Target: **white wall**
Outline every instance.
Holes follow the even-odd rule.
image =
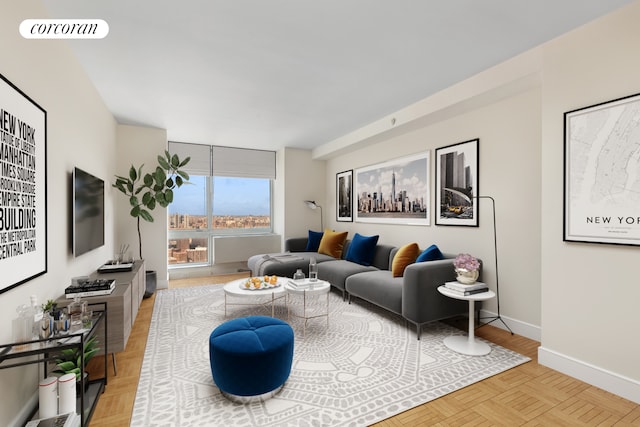
[[[320,230],[321,221],[320,210],[313,210],[307,207],[303,200],[314,200],[322,206],[322,210],[324,226],[327,226],[331,212],[327,210],[325,199],[325,162],[312,159],[312,151],[287,148],[278,153],[283,157],[282,168],[277,172],[281,175],[278,179],[284,180],[284,193],[282,218],[284,218],[283,227],[281,233],[284,239],[291,237],[307,236],[308,230]]]
[[[0,36],[3,59],[0,66],[1,73],[47,111],[47,174],[48,196],[47,204],[48,272],[44,275],[1,294],[0,329],[0,342],[11,342],[11,321],[16,316],[15,309],[18,305],[28,303],[30,294],[37,295],[39,301],[58,298],[69,284],[71,277],[89,274],[112,256],[114,243],[113,193],[107,183],[115,170],[115,121],[64,41],[24,40],[18,33],[18,25],[23,19],[48,16],[39,1],[26,0],[18,2],[4,2],[0,16]],[[75,165],[105,180],[105,203],[106,207],[105,246],[75,258],[71,254],[69,242],[70,194],[70,173]],[[37,395],[38,380],[42,375],[42,368],[39,364],[24,367],[0,370],[0,388],[3,392],[0,401],[0,425],[6,426],[23,421],[24,411]]]
[[[158,164],[157,155],[163,155],[167,147],[166,130],[139,126],[117,125],[117,175],[128,176],[129,170],[132,165],[137,169],[143,164],[142,174],[153,172]],[[162,289],[168,288],[168,253],[167,248],[168,236],[167,209],[158,205],[151,213],[155,221],[151,223],[141,220],[140,227],[142,238],[142,256],[145,261],[145,269],[157,271],[157,288]],[[116,247],[125,244],[129,244],[130,250],[135,259],[139,259],[139,243],[137,231],[137,220],[130,216],[129,212],[131,208],[127,197],[115,190],[116,196]]]
[[[314,157],[328,159],[326,182],[328,203],[335,209],[334,173],[425,150],[429,150],[476,137],[480,139],[480,193],[495,196],[497,212],[501,315],[517,333],[542,340],[538,359],[544,364],[634,401],[640,403],[640,382],[637,303],[640,292],[634,269],[638,258],[638,247],[563,242],[563,112],[640,92],[640,57],[636,54],[640,41],[640,0],[630,5],[419,102],[314,150]],[[381,234],[383,241],[397,245],[416,240],[422,247],[434,242],[447,252],[469,251],[485,260],[485,279],[492,287],[495,281],[491,243],[490,212],[485,204],[481,207],[480,228],[448,227],[419,227],[354,223],[333,223],[336,228],[364,234]],[[390,124],[390,117],[397,118],[395,125]],[[496,311],[495,303],[486,308]]]
[[[638,340],[640,288],[635,269],[640,253],[637,247],[562,242],[563,206],[563,113],[569,111],[640,92],[640,57],[637,53],[640,45],[640,1],[546,44],[544,51],[544,81],[542,95],[542,167],[543,210],[542,223],[542,347],[539,359],[544,363],[622,395],[640,403],[640,344]]]
[[[219,236],[214,238],[213,248],[215,264],[233,263],[244,262],[252,255],[277,252],[280,252],[280,236],[276,234],[268,235],[227,236]]]
[[[416,241],[422,249],[435,242],[442,251],[452,253],[467,252],[484,259],[483,279],[495,289],[495,266],[491,200],[480,200],[479,227],[436,226],[432,216],[430,226],[415,226],[335,222],[335,174],[341,171],[362,167],[419,152],[429,151],[431,159],[430,166],[431,216],[435,213],[435,148],[479,138],[479,194],[493,196],[496,202],[501,314],[510,319],[517,319],[520,325],[510,324],[513,328],[540,324],[540,228],[540,180],[540,91],[534,88],[473,110],[372,144],[366,148],[328,161],[326,182],[330,226],[338,230],[348,230],[351,238],[355,232],[366,235],[380,234],[381,242],[398,246]],[[484,305],[489,311],[497,311],[495,301]],[[532,334],[538,333],[534,325]]]

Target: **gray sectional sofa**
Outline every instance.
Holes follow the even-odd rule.
[[[274,275],[291,278],[297,269],[301,269],[307,278],[311,258],[315,258],[318,264],[328,261],[336,260],[333,257],[315,252],[306,252],[306,238],[293,238],[285,241],[285,252],[255,255],[248,259],[248,267],[252,275],[257,277],[267,275]],[[303,239],[303,243],[298,241]]]
[[[402,277],[392,277],[392,262],[399,248],[382,244],[376,246],[372,264],[368,266],[358,264],[344,259],[351,241],[346,240],[343,251],[343,260],[314,252],[305,252],[308,238],[292,238],[285,241],[285,253],[260,255],[256,255],[247,260],[253,276],[270,275],[291,277],[299,267],[307,276],[310,257],[315,257],[318,264],[318,278],[327,281],[351,301],[355,296],[401,316],[416,326],[417,339],[420,339],[422,325],[434,321],[467,314],[468,310],[468,302],[446,297],[438,292],[437,288],[445,282],[455,280],[456,276],[453,264],[456,255],[443,253],[444,259],[414,263],[407,266]],[[475,304],[478,310],[481,304]]]

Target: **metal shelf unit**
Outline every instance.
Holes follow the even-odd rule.
[[[82,393],[77,397],[76,412],[80,415],[82,427],[88,425],[98,400],[107,383],[107,365],[108,344],[107,335],[108,323],[107,318],[108,312],[106,303],[89,304],[93,311],[92,325],[90,329],[64,335],[53,336],[48,338],[15,343],[0,344],[0,369],[5,369],[22,366],[42,363],[44,377],[48,377],[48,368],[49,362],[53,362],[59,357],[61,350],[79,348],[82,355],[82,366],[84,366],[84,347],[86,342],[97,333],[99,324],[104,321],[102,342],[104,346],[104,377],[91,380],[85,385],[85,378],[81,375],[80,382]],[[29,418],[33,418],[38,409],[37,405],[32,411]]]

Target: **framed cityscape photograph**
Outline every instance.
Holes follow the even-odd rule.
[[[640,133],[640,93],[630,96],[570,111],[564,114],[564,207],[563,240],[569,242],[601,243],[627,245],[640,245],[640,147],[638,142]]]
[[[337,221],[342,222],[349,222],[353,221],[353,216],[352,212],[353,206],[353,170],[350,170],[342,172],[336,174],[336,205],[337,209],[336,216]]]
[[[414,225],[429,225],[429,151],[393,160],[382,163],[357,169],[355,173],[355,221],[362,222]]]
[[[2,202],[2,210],[0,218],[0,293],[8,290],[46,273],[47,269],[47,198],[46,175],[47,112],[4,77],[0,74],[0,149],[2,153],[2,178],[3,184],[0,188],[0,198]]]
[[[478,204],[476,200],[478,193],[479,159],[479,138],[435,149],[436,161],[436,210],[435,221],[436,225],[478,226]]]

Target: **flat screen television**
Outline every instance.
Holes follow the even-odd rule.
[[[74,256],[78,256],[104,245],[104,181],[99,178],[76,167],[72,171],[72,192],[73,196],[72,207],[73,216],[72,223],[72,249]]]

